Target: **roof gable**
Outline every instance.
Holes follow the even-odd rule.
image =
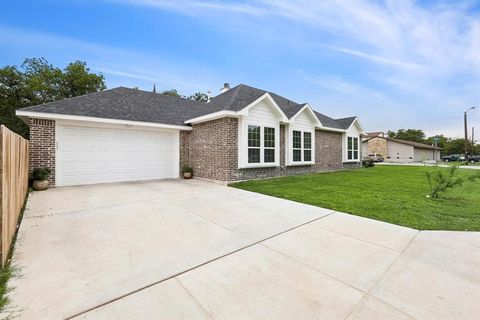
[[[301,117],[305,118],[305,117],[311,122],[312,126],[319,127],[323,126],[322,125],[311,107],[306,103],[302,105],[302,106],[295,115],[290,118],[290,120],[294,123]]]
[[[176,125],[185,125],[188,120],[200,118],[209,119],[212,115],[218,117],[231,116],[251,106],[256,101],[266,97],[282,115],[282,121],[286,122],[300,112],[307,104],[300,104],[271,92],[241,84],[212,98],[208,103],[194,101],[184,98],[168,96],[136,89],[121,87],[40,105],[25,108],[18,110],[24,115],[32,112],[39,113],[67,115],[83,117],[102,118]],[[355,117],[335,120],[310,108],[314,115],[321,124],[321,128],[345,131],[348,127],[350,119],[355,119]]]

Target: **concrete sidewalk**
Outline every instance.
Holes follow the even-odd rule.
[[[473,319],[480,313],[480,306],[477,302],[480,292],[480,233],[452,232],[424,232],[201,181],[174,181],[117,184],[53,189],[31,194],[14,256],[14,264],[21,267],[22,277],[14,278],[11,284],[15,288],[11,294],[14,310],[20,319],[283,319]]]
[[[443,162],[440,162],[436,164],[434,163],[416,163],[418,162],[412,163],[395,163],[385,162],[381,162],[379,163],[375,163],[376,165],[397,166],[413,166],[432,167],[436,166],[440,167],[447,168],[452,167],[446,164],[443,164]],[[480,170],[480,165],[459,165],[458,168],[463,169]]]

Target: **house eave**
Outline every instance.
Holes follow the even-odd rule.
[[[219,119],[225,117],[238,117],[238,113],[234,111],[225,110],[221,110],[223,111],[220,111],[201,116],[187,120],[183,123],[188,124],[196,124],[200,123],[214,120]]]
[[[119,124],[137,126],[149,127],[166,129],[181,130],[188,131],[193,129],[189,126],[185,126],[166,124],[148,122],[127,120],[95,117],[84,116],[70,115],[50,113],[36,112],[16,110],[16,115],[22,119],[24,122],[26,118],[34,118],[54,120],[68,120],[75,121],[92,122],[108,124]]]

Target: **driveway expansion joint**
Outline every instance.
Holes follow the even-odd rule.
[[[332,212],[293,227],[285,230],[263,239],[259,240],[235,250],[225,254],[192,267],[160,280],[126,293],[97,305],[79,312],[70,316],[66,317],[65,320],[70,320],[85,314],[89,312],[132,295],[139,292],[184,274],[221,259],[239,252],[281,235],[301,227],[319,220],[329,216],[335,213],[335,211]]]

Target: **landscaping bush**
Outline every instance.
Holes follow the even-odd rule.
[[[46,180],[50,177],[51,173],[51,169],[47,168],[35,168],[32,175],[33,180],[37,180],[42,181]]]
[[[447,190],[456,186],[461,186],[463,183],[463,179],[458,176],[458,166],[453,166],[446,170],[440,169],[438,167],[425,173],[429,184],[430,190],[430,196],[433,198],[438,198],[440,193],[444,192]]]
[[[189,166],[183,166],[182,169],[182,174],[185,173],[189,173],[193,174],[193,167]]]
[[[375,166],[375,163],[373,159],[366,159],[362,160],[362,166],[366,168],[373,167]]]

